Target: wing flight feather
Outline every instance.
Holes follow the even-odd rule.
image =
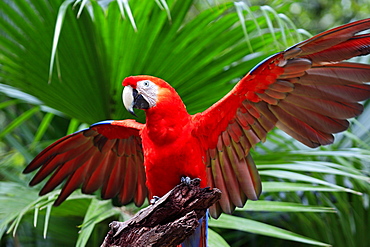
[[[256,200],[261,192],[261,183],[256,167],[248,151],[259,142],[265,140],[267,133],[276,126],[307,146],[312,147],[329,144],[334,141],[333,133],[344,131],[349,125],[347,119],[357,116],[363,111],[363,107],[359,102],[370,98],[370,85],[365,83],[370,82],[370,65],[343,61],[356,56],[366,55],[370,53],[370,34],[357,34],[370,28],[370,19],[366,19],[335,28],[317,35],[268,58],[253,69],[223,98],[205,111],[193,116],[199,127],[196,131],[208,153],[208,177],[209,185],[217,187],[222,190],[223,194],[218,204],[212,207],[210,212],[213,217],[217,217],[222,212],[231,213],[236,206],[243,205],[247,198]]]
[[[145,172],[143,162],[143,155],[139,133],[143,125],[132,120],[124,120],[120,121],[106,121],[95,124],[89,128],[64,137],[50,145],[31,162],[24,172],[28,173],[40,168],[30,183],[31,186],[39,183],[50,175],[50,177],[40,192],[41,196],[51,191],[67,179],[58,198],[55,202],[55,205],[59,205],[76,189],[80,187],[84,193],[90,194],[101,188],[101,194],[102,198],[107,199],[117,196],[119,200],[122,204],[126,204],[132,201],[138,206],[142,205],[148,193],[145,183]]]

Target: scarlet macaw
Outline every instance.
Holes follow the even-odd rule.
[[[117,197],[122,204],[127,204],[133,200],[137,206],[141,206],[147,196],[162,196],[180,182],[181,177],[201,178],[201,186],[218,187],[223,193],[220,201],[210,208],[211,215],[216,218],[223,212],[230,213],[237,207],[242,207],[248,199],[257,200],[261,192],[261,182],[255,165],[248,151],[257,143],[266,139],[266,134],[276,126],[304,144],[312,148],[332,143],[334,139],[333,134],[347,129],[349,125],[347,119],[359,115],[364,107],[357,102],[370,98],[370,85],[363,83],[370,81],[370,65],[342,61],[357,56],[370,54],[370,35],[357,33],[370,28],[370,19],[365,19],[326,31],[274,55],[263,61],[242,78],[228,94],[204,112],[193,115],[189,115],[180,97],[168,83],[161,79],[150,76],[131,76],[124,79],[123,102],[129,112],[134,113],[133,108],[143,109],[146,114],[146,124],[142,124],[130,119],[118,121],[105,121],[94,124],[89,128],[64,137],[52,144],[39,154],[25,169],[26,174],[41,167],[30,183],[32,187],[53,173],[41,191],[40,196],[50,192],[64,180],[68,179],[54,205],[59,205],[76,189],[82,185],[82,192],[91,193],[102,187],[101,194],[104,199]]]

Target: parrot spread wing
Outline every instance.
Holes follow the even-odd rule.
[[[201,138],[208,152],[207,171],[209,185],[221,189],[223,193],[221,199],[211,210],[211,215],[217,217],[221,211],[229,213],[237,206],[243,206],[247,198],[256,200],[261,192],[261,184],[257,170],[249,154],[249,149],[259,142],[265,140],[266,134],[276,126],[309,147],[315,147],[332,143],[334,139],[333,134],[347,129],[349,125],[347,119],[358,115],[363,111],[363,106],[357,102],[370,98],[370,85],[363,83],[370,81],[370,66],[365,64],[343,62],[343,60],[370,53],[370,34],[355,35],[363,30],[370,29],[370,19],[365,19],[335,28],[319,34],[284,51],[271,56],[257,66],[240,81],[226,96],[204,112],[194,115],[194,121],[198,122],[198,128],[195,133]]]
[[[41,167],[30,183],[31,186],[37,184],[51,174],[53,174],[40,192],[41,196],[51,191],[64,180],[68,178],[58,198],[55,202],[55,205],[59,205],[76,189],[82,185],[82,192],[89,194],[102,187],[101,194],[104,199],[108,199],[117,196],[119,200],[122,204],[126,204],[133,200],[137,206],[142,205],[147,195],[147,189],[145,183],[145,173],[143,163],[143,155],[139,131],[143,128],[143,124],[138,123],[133,120],[124,120],[122,121],[105,121],[97,123],[88,128],[62,138],[50,145],[35,158],[27,167],[24,172],[28,173],[40,167]]]

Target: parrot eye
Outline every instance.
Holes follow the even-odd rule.
[[[148,80],[144,81],[143,82],[143,86],[145,87],[149,87],[149,85],[150,85]]]
[[[137,83],[136,91],[148,102],[149,106],[149,108],[155,106],[156,104],[158,90],[158,86],[156,84],[149,80],[142,80]]]
[[[152,81],[148,80],[141,80],[143,81],[139,81],[137,85],[137,88],[140,92],[140,88],[142,90],[146,89],[144,90],[149,90],[151,88],[155,87],[155,85]]]

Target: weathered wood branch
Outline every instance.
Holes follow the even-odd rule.
[[[205,215],[207,209],[221,198],[221,191],[217,189],[199,188],[200,179],[186,179],[181,183],[153,204],[141,210],[130,220],[123,222],[113,221],[110,225],[111,228],[100,247],[123,246],[133,246],[137,247],[144,246],[175,246],[181,243],[194,232],[196,228],[199,224],[198,220]]]

